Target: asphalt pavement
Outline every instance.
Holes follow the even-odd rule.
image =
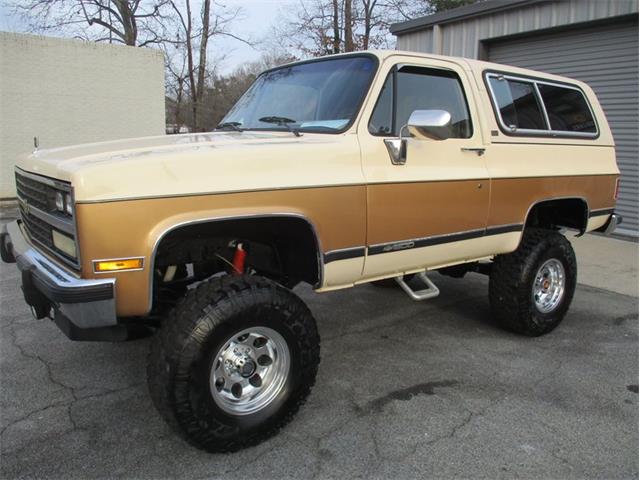
[[[1,478],[243,478],[248,479],[303,478],[638,478],[638,298],[580,285],[567,318],[553,333],[534,340],[503,331],[493,322],[488,307],[486,278],[475,273],[460,280],[432,274],[442,293],[437,299],[415,303],[399,289],[381,289],[369,286],[319,295],[306,288],[296,289],[316,316],[322,338],[322,359],[318,381],[308,401],[290,425],[272,439],[256,447],[232,454],[210,455],[194,449],[176,437],[157,415],[146,392],[145,367],[149,339],[120,344],[71,342],[48,320],[33,320],[22,299],[16,266],[1,264],[0,269]]]

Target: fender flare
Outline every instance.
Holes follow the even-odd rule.
[[[158,248],[164,238],[169,234],[179,229],[193,225],[226,221],[238,220],[240,221],[267,218],[273,219],[278,218],[292,218],[302,220],[307,224],[313,235],[315,242],[318,273],[316,288],[320,288],[323,284],[324,280],[324,268],[322,244],[316,226],[308,217],[301,213],[293,212],[276,212],[270,213],[239,215],[226,215],[210,217],[202,217],[176,223],[162,230],[160,234],[156,236],[149,257],[149,287],[147,313],[151,311],[153,304],[153,284],[155,264]]]
[[[570,196],[552,197],[537,200],[530,205],[525,216],[523,223],[523,232],[528,220],[531,212],[535,207],[543,203],[566,200],[576,200],[581,201],[584,205],[585,209],[584,210],[583,227],[581,227],[577,236],[581,236],[586,233],[586,229],[588,224],[590,212],[588,201],[585,197],[578,195],[568,195]]]

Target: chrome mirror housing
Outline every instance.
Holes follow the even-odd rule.
[[[411,135],[419,139],[444,140],[451,136],[451,114],[444,110],[414,110],[409,118],[407,128]]]
[[[410,135],[419,139],[442,140],[450,138],[451,132],[451,114],[444,110],[414,110],[410,116],[407,124],[400,129],[400,134],[398,138],[389,139],[385,139],[384,142],[389,154],[392,164],[397,165],[404,165],[406,162],[407,138],[402,134],[406,129]]]

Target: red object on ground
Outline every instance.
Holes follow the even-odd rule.
[[[234,268],[233,275],[241,275],[244,273],[245,267],[246,252],[243,248],[241,243],[239,243],[236,248],[233,259],[233,266]]]

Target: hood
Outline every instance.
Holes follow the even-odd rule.
[[[36,151],[20,159],[16,165],[26,171],[69,182],[73,187],[77,202],[91,202],[178,195],[191,195],[261,189],[283,188],[291,186],[334,185],[343,181],[335,172],[356,159],[359,172],[359,151],[356,135],[305,134],[299,138],[288,132],[246,132],[219,132],[148,137],[96,143]],[[347,181],[353,181],[352,175],[347,174]]]

